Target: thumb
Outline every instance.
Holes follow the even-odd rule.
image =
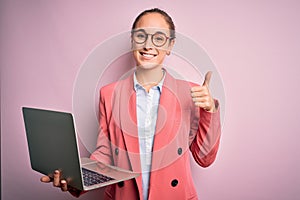
[[[208,86],[209,85],[212,74],[212,71],[208,71],[205,76],[205,79],[202,85],[204,86],[204,85]]]
[[[50,177],[48,176],[44,176],[40,178],[40,181],[46,183],[48,183],[52,181]]]

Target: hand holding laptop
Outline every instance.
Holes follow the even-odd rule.
[[[59,170],[55,170],[53,174],[53,178],[52,178],[49,176],[44,176],[40,178],[41,182],[48,183],[52,182],[54,187],[60,187],[62,191],[68,191],[68,188],[66,180],[61,179],[60,172]]]
[[[79,151],[73,117],[71,113],[39,109],[35,108],[23,107],[22,109],[24,119],[30,159],[32,169],[46,175],[46,176],[41,177],[41,181],[45,183],[53,182],[53,186],[61,188],[62,191],[69,191],[72,195],[77,197],[86,191],[113,184],[134,178],[141,174],[106,164],[98,160],[92,160],[88,158],[79,158]]]
[[[63,179],[61,179],[61,174],[59,170],[55,170],[53,174],[53,178],[52,178],[48,176],[42,176],[40,180],[44,183],[48,183],[52,182],[54,187],[58,187],[61,188],[62,191],[65,192],[69,191],[73,196],[78,197],[79,197],[79,195],[83,193],[83,192],[75,188],[68,186],[67,181]]]

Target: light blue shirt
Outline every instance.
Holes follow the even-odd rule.
[[[134,73],[134,88],[136,92],[136,98],[137,120],[138,130],[140,155],[142,175],[143,197],[144,200],[148,200],[148,192],[151,168],[152,150],[154,138],[158,109],[160,96],[162,91],[162,87],[165,76],[165,73],[162,80],[157,84],[159,85],[154,86],[147,92],[144,87],[139,84],[136,78],[136,76]]]

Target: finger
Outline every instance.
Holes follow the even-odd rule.
[[[68,188],[66,180],[61,180],[60,182],[60,186],[62,191],[68,191]]]
[[[192,98],[202,97],[206,97],[209,96],[209,92],[207,90],[203,90],[199,92],[195,92],[191,93]]]
[[[198,91],[203,89],[203,86],[193,86],[195,87],[191,87],[191,92],[198,92]]]
[[[193,102],[200,102],[201,103],[210,102],[210,99],[207,97],[194,97],[196,98],[192,98]]]
[[[208,86],[209,85],[212,74],[212,71],[208,71],[205,76],[205,79],[203,83],[203,87],[204,85]]]
[[[53,185],[53,186],[58,187],[60,186],[60,171],[59,170],[55,170],[54,174]]]
[[[195,105],[201,108],[205,108],[205,109],[209,107],[209,103],[207,102],[195,102]]]
[[[205,90],[208,91],[208,87],[206,85],[204,86],[195,86],[191,88],[191,93],[205,91]]]
[[[195,106],[197,106],[206,110],[207,111],[208,111],[212,110],[214,105],[209,102],[205,101],[207,102],[194,102]]]
[[[193,103],[196,104],[194,105],[204,109],[209,112],[214,112],[216,108],[215,109],[215,105],[214,102],[205,101],[203,102],[197,101]]]
[[[46,183],[48,183],[52,181],[52,179],[48,176],[44,176],[40,178],[40,181]]]

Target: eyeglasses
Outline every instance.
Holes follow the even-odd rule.
[[[142,30],[138,30],[132,31],[132,37],[135,43],[140,44],[142,44],[146,42],[148,38],[148,35],[151,35],[151,40],[153,44],[157,47],[161,47],[166,44],[166,43],[168,39],[174,39],[171,37],[169,37],[164,34],[166,33],[158,32],[157,32],[153,34],[149,34],[144,31],[146,30],[140,29]]]

